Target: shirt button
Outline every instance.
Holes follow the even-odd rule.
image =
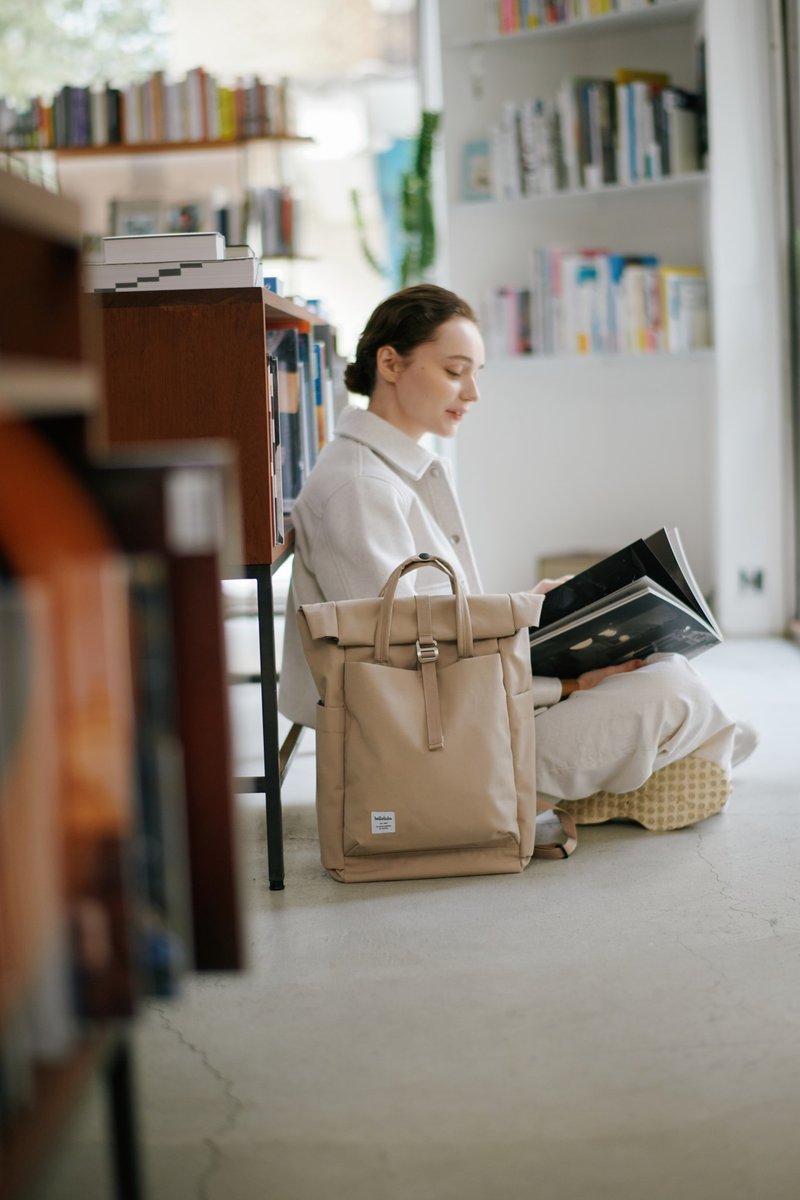
[[[437,479],[441,473],[440,468],[435,466],[431,468],[430,474]]]
[[[450,535],[450,539],[453,543],[457,545],[461,539],[459,533],[454,533]]]

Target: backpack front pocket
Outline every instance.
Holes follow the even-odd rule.
[[[500,658],[496,654],[459,660],[436,672],[444,738],[443,749],[428,750],[425,703],[420,672],[374,663],[349,662],[345,666],[344,807],[344,853],[401,853],[486,846],[519,840],[516,787],[510,749],[511,739]],[[489,695],[504,697],[500,704],[486,704]]]

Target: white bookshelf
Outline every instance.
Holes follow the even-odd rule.
[[[466,37],[455,34],[447,44],[451,48],[457,49],[491,45],[500,42],[581,38],[588,32],[593,36],[615,36],[628,31],[643,28],[651,31],[654,27],[672,25],[695,17],[703,0],[663,0],[660,4],[650,8],[628,12],[616,12],[521,31],[511,34],[500,34],[487,29],[484,33]]]
[[[710,177],[708,171],[698,170],[656,179],[649,179],[626,184],[605,184],[594,189],[569,189],[520,197],[513,200],[464,200],[453,202],[452,211],[460,214],[488,208],[502,210],[512,205],[537,206],[551,204],[573,203],[597,204],[607,200],[613,203],[618,198],[631,198],[640,199],[643,194],[657,194],[665,192],[674,195],[681,191],[688,191],[707,187]]]
[[[610,353],[539,355],[518,354],[514,355],[493,355],[490,363],[509,369],[515,369],[524,374],[545,374],[552,371],[573,370],[589,376],[596,370],[614,370],[626,364],[632,367],[659,370],[667,368],[672,364],[687,362],[713,364],[714,352],[710,347],[684,352]]]
[[[461,491],[487,588],[530,587],[535,581],[537,559],[551,553],[589,547],[608,548],[668,524],[678,524],[702,586],[712,586],[710,460],[714,355],[710,351],[685,355],[625,354],[497,357],[484,372],[482,402],[461,429],[455,453]],[[695,45],[704,17],[699,0],[681,0],[632,13],[616,14],[504,36],[487,34],[484,0],[440,0],[444,110],[443,140],[446,183],[445,256],[449,285],[479,307],[493,286],[528,286],[533,246],[600,247],[619,253],[656,253],[662,262],[708,267],[708,171],[499,201],[463,201],[461,195],[463,144],[486,136],[506,101],[555,95],[564,79],[581,75],[612,78],[617,67],[667,71],[676,86],[695,87]],[[515,537],[497,539],[511,509],[517,513]],[[679,470],[665,459],[679,452]],[[502,472],[501,487],[490,481]]]
[[[663,263],[702,266],[709,282],[714,350],[682,354],[499,357],[488,362],[482,380],[482,399],[462,428],[453,451],[461,495],[487,589],[531,587],[539,557],[554,552],[616,545],[670,523],[678,526],[701,585],[716,596],[720,619],[729,632],[780,632],[786,613],[785,463],[779,433],[783,363],[781,337],[768,329],[783,320],[779,214],[780,177],[771,165],[780,135],[770,97],[776,67],[767,6],[762,0],[676,0],[656,7],[505,36],[487,34],[484,0],[438,0],[443,121],[441,206],[442,280],[479,308],[490,287],[529,285],[530,250],[537,245],[657,254]],[[695,89],[697,38],[705,33],[710,147],[707,169],[663,179],[498,201],[461,200],[463,143],[486,137],[504,102],[556,94],[563,79],[575,76],[612,77],[618,67],[666,71],[676,86]],[[742,382],[758,375],[765,422],[745,440],[737,434],[745,401]],[[763,566],[770,584],[759,597],[739,595],[738,571]],[[743,333],[749,323],[765,334],[757,345]],[[738,130],[730,127],[732,113],[747,114]],[[735,482],[747,462],[747,487]],[[758,464],[747,461],[758,446]],[[754,232],[752,217],[764,214]]]

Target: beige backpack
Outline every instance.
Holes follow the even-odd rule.
[[[320,695],[316,721],[317,813],[322,863],[336,879],[347,882],[520,872],[534,853],[536,811],[534,706],[527,627],[537,622],[543,597],[528,593],[464,596],[454,569],[442,559],[420,553],[397,566],[378,598],[301,606],[297,616],[305,653]],[[453,595],[394,597],[400,576],[422,567],[436,567],[449,577]],[[540,856],[561,857],[571,852],[575,842],[569,837],[564,845],[536,847]]]

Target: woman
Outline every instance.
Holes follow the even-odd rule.
[[[394,293],[374,310],[359,340],[355,359],[344,372],[347,390],[369,397],[368,409],[348,408],[339,420],[336,439],[323,450],[293,509],[296,545],[279,699],[280,710],[293,721],[313,726],[317,693],[305,662],[294,618],[297,605],[377,595],[394,567],[405,558],[422,550],[450,560],[470,594],[483,590],[447,462],[419,445],[424,434],[452,438],[479,398],[478,375],[484,363],[484,346],[471,306],[451,292],[433,285],[419,285]],[[675,655],[654,655],[650,659],[587,673],[574,680],[533,677],[537,711],[537,786],[540,793],[568,807],[580,824],[627,816],[652,829],[678,828],[720,810],[730,794],[730,767],[753,749],[755,736],[725,715],[685,658]],[[397,592],[440,592],[448,588],[439,571],[421,570],[402,578]],[[544,593],[562,581],[543,580],[532,590]]]

